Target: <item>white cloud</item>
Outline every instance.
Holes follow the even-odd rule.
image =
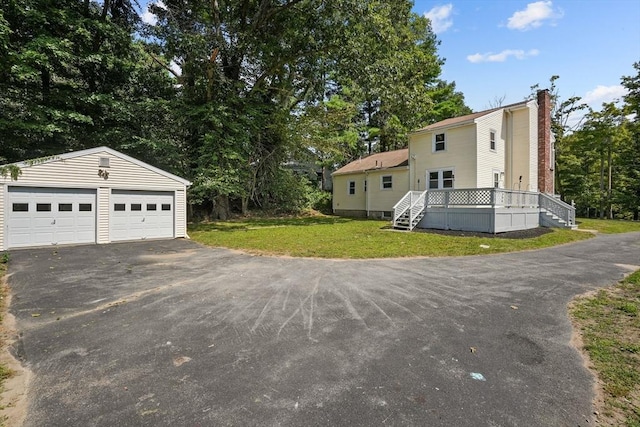
[[[510,56],[514,57],[519,60],[525,59],[529,57],[536,56],[539,54],[539,50],[535,49],[532,49],[528,51],[520,50],[507,49],[499,53],[494,53],[490,52],[482,54],[478,53],[472,55],[468,55],[467,58],[468,61],[473,63],[490,62],[502,62],[506,61]]]
[[[524,31],[541,26],[545,20],[552,20],[561,18],[563,14],[560,10],[554,10],[553,8],[552,1],[539,1],[528,4],[525,10],[515,12],[508,20],[507,28]]]
[[[429,11],[424,13],[424,16],[431,21],[433,31],[437,34],[444,32],[453,25],[453,21],[451,17],[453,11],[453,7],[451,3],[448,4],[434,7]]]
[[[166,7],[162,1],[160,0],[159,0],[155,2],[150,2],[147,6],[144,12],[141,16],[141,20],[145,23],[150,25],[154,25],[157,23],[157,19],[156,15],[149,11],[149,5],[156,3],[155,4],[155,5],[161,8],[166,9]]]
[[[617,100],[621,100],[623,96],[627,94],[627,89],[620,85],[607,86],[599,85],[594,89],[587,92],[581,101],[593,107],[599,107],[606,102],[612,102]]]

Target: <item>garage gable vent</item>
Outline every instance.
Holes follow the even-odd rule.
[[[110,162],[109,164],[110,159],[107,157],[100,157],[99,160],[99,167],[110,167]]]

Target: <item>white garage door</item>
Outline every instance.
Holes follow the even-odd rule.
[[[112,190],[110,212],[110,235],[111,241],[144,239],[149,238],[174,238],[174,192],[157,192]]]
[[[96,194],[95,190],[45,188],[9,187],[7,211],[8,215],[7,227],[8,246],[13,248],[18,247],[38,246],[56,244],[95,243],[96,239],[96,214],[95,209]]]

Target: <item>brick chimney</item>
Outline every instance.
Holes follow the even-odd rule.
[[[551,100],[549,91],[546,89],[537,91],[538,113],[538,191],[551,194],[554,194],[554,190],[553,167],[551,153]]]

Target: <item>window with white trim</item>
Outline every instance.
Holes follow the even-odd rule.
[[[489,142],[491,152],[496,150],[496,132],[492,130],[489,133]]]
[[[367,192],[367,180],[365,179],[363,184],[363,188],[364,192]]]
[[[454,188],[454,182],[455,178],[453,169],[442,169],[438,170],[427,171],[428,189],[432,190],[439,189],[450,189]]]
[[[381,176],[381,189],[386,190],[392,189],[392,177],[391,175]]]
[[[500,173],[496,171],[493,171],[493,184],[494,188],[500,188]]]
[[[444,133],[434,134],[433,147],[433,152],[444,151],[446,150],[446,140],[445,135]]]
[[[354,181],[349,181],[348,184],[348,194],[351,195],[355,195],[356,189],[356,182]]]

